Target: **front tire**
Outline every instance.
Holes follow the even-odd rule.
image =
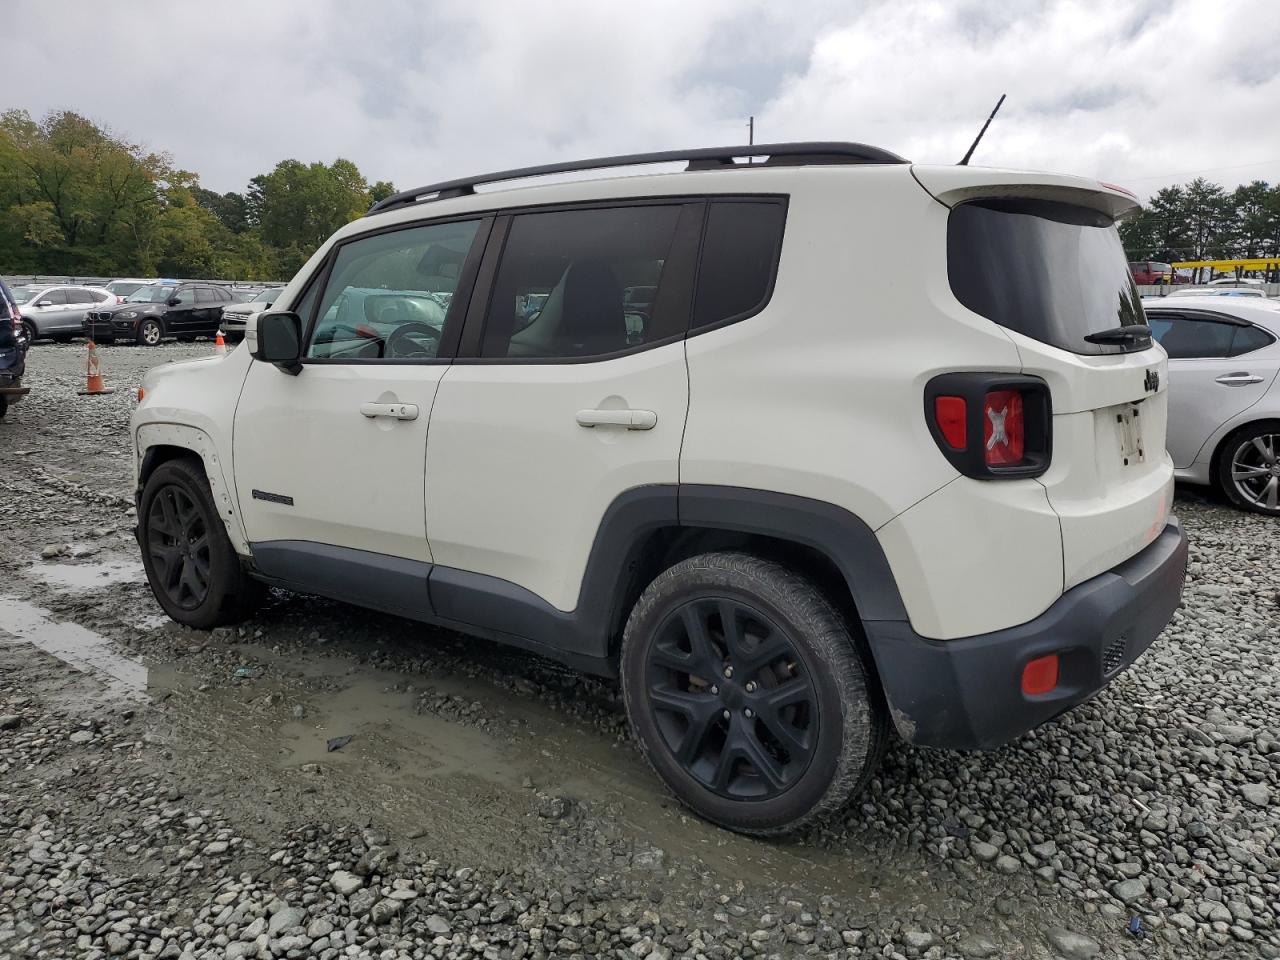
[[[878,763],[887,739],[887,724],[870,669],[843,617],[810,581],[777,563],[750,555],[725,552],[692,557],[666,570],[646,589],[632,611],[624,633],[621,670],[624,698],[632,729],[646,759],[676,798],[701,816],[731,830],[763,837],[791,832],[836,813],[865,785]]]
[[[163,329],[160,321],[149,317],[143,321],[139,327],[137,334],[137,344],[147,346],[158,346],[163,335]]]
[[[154,596],[171,619],[200,630],[239,622],[251,615],[265,596],[265,586],[245,574],[216,509],[207,479],[199,462],[188,459],[174,459],[159,465],[147,480],[139,503],[138,526],[144,565]]]
[[[1215,481],[1230,501],[1239,508],[1269,516],[1280,516],[1280,422],[1271,421],[1250,425],[1229,436],[1219,451],[1214,464]]]

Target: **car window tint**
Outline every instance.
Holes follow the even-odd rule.
[[[462,268],[473,243],[479,224],[478,220],[413,227],[350,241],[340,246],[318,307],[318,318],[307,349],[307,357],[357,361],[367,359],[429,359],[437,356],[442,332]],[[310,290],[299,310],[310,310]]]
[[[180,305],[188,305],[195,302],[196,292],[196,288],[190,287],[179,289],[174,296],[178,301]]]
[[[659,339],[653,309],[682,208],[677,205],[638,205],[625,207],[524,214],[513,217],[486,317],[481,356],[503,358],[575,358],[615,353]]]
[[[51,305],[63,305],[67,303],[66,290],[60,289],[49,290],[44,292],[36,298],[36,304],[47,303]]]
[[[86,304],[94,302],[94,298],[90,291],[84,289],[74,288],[66,290],[67,298],[67,302],[71,304]]]
[[[91,291],[92,300],[99,303],[104,302],[110,299],[114,299],[110,292],[103,290]]]
[[[1232,343],[1230,356],[1238,356],[1256,350],[1269,345],[1274,341],[1270,334],[1260,328],[1253,326],[1242,326],[1236,327]]]
[[[746,316],[762,307],[772,287],[782,236],[785,207],[779,202],[761,202],[719,201],[710,205],[698,274],[693,326],[700,327]]]
[[[1223,358],[1231,355],[1232,342],[1237,328],[1232,324],[1205,319],[1176,316],[1157,315],[1157,324],[1152,324],[1153,335],[1172,359],[1213,358]]]

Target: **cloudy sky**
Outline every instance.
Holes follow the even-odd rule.
[[[648,0],[624,3],[607,0],[223,0],[184,3],[159,0],[8,0],[3,19],[5,49],[0,108],[78,110],[130,139],[164,151],[218,191],[237,190],[281,159],[355,161],[370,180],[389,179],[402,188],[485,170],[605,154],[745,142],[747,115],[756,116],[757,142],[805,139],[860,140],[889,148],[915,161],[951,163],[960,158],[1000,92],[1010,96],[973,162],[1080,173],[1124,184],[1143,195],[1200,173],[1229,186],[1254,179],[1280,180],[1280,47],[1271,0],[893,0],[886,2],[811,0]]]

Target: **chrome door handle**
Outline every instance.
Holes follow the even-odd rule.
[[[1247,372],[1236,372],[1217,377],[1215,382],[1229,386],[1240,386],[1256,384],[1262,382],[1264,378],[1262,376],[1252,375]]]
[[[416,420],[419,415],[419,408],[416,404],[367,402],[361,405],[360,413],[369,419],[381,417],[402,420]]]
[[[609,410],[597,409],[579,410],[575,418],[580,426],[591,428],[601,425],[621,426],[631,430],[650,430],[656,425],[657,415],[653,411],[634,409]]]

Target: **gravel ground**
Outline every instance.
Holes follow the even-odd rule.
[[[139,376],[151,364],[210,352],[204,343],[101,350],[112,397],[80,398],[85,347],[36,345],[27,363],[32,395],[0,422],[0,833],[0,957],[617,957],[635,960],[675,957],[1280,957],[1280,666],[1276,651],[1280,581],[1274,521],[1237,513],[1188,491],[1176,507],[1193,540],[1185,607],[1144,659],[1092,702],[996,753],[959,755],[892,746],[881,772],[841,821],[782,844],[745,840],[693,820],[665,798],[628,740],[617,687],[513,650],[325,601],[279,595],[245,627],[202,634],[167,623],[147,591],[133,543],[126,425]]]

